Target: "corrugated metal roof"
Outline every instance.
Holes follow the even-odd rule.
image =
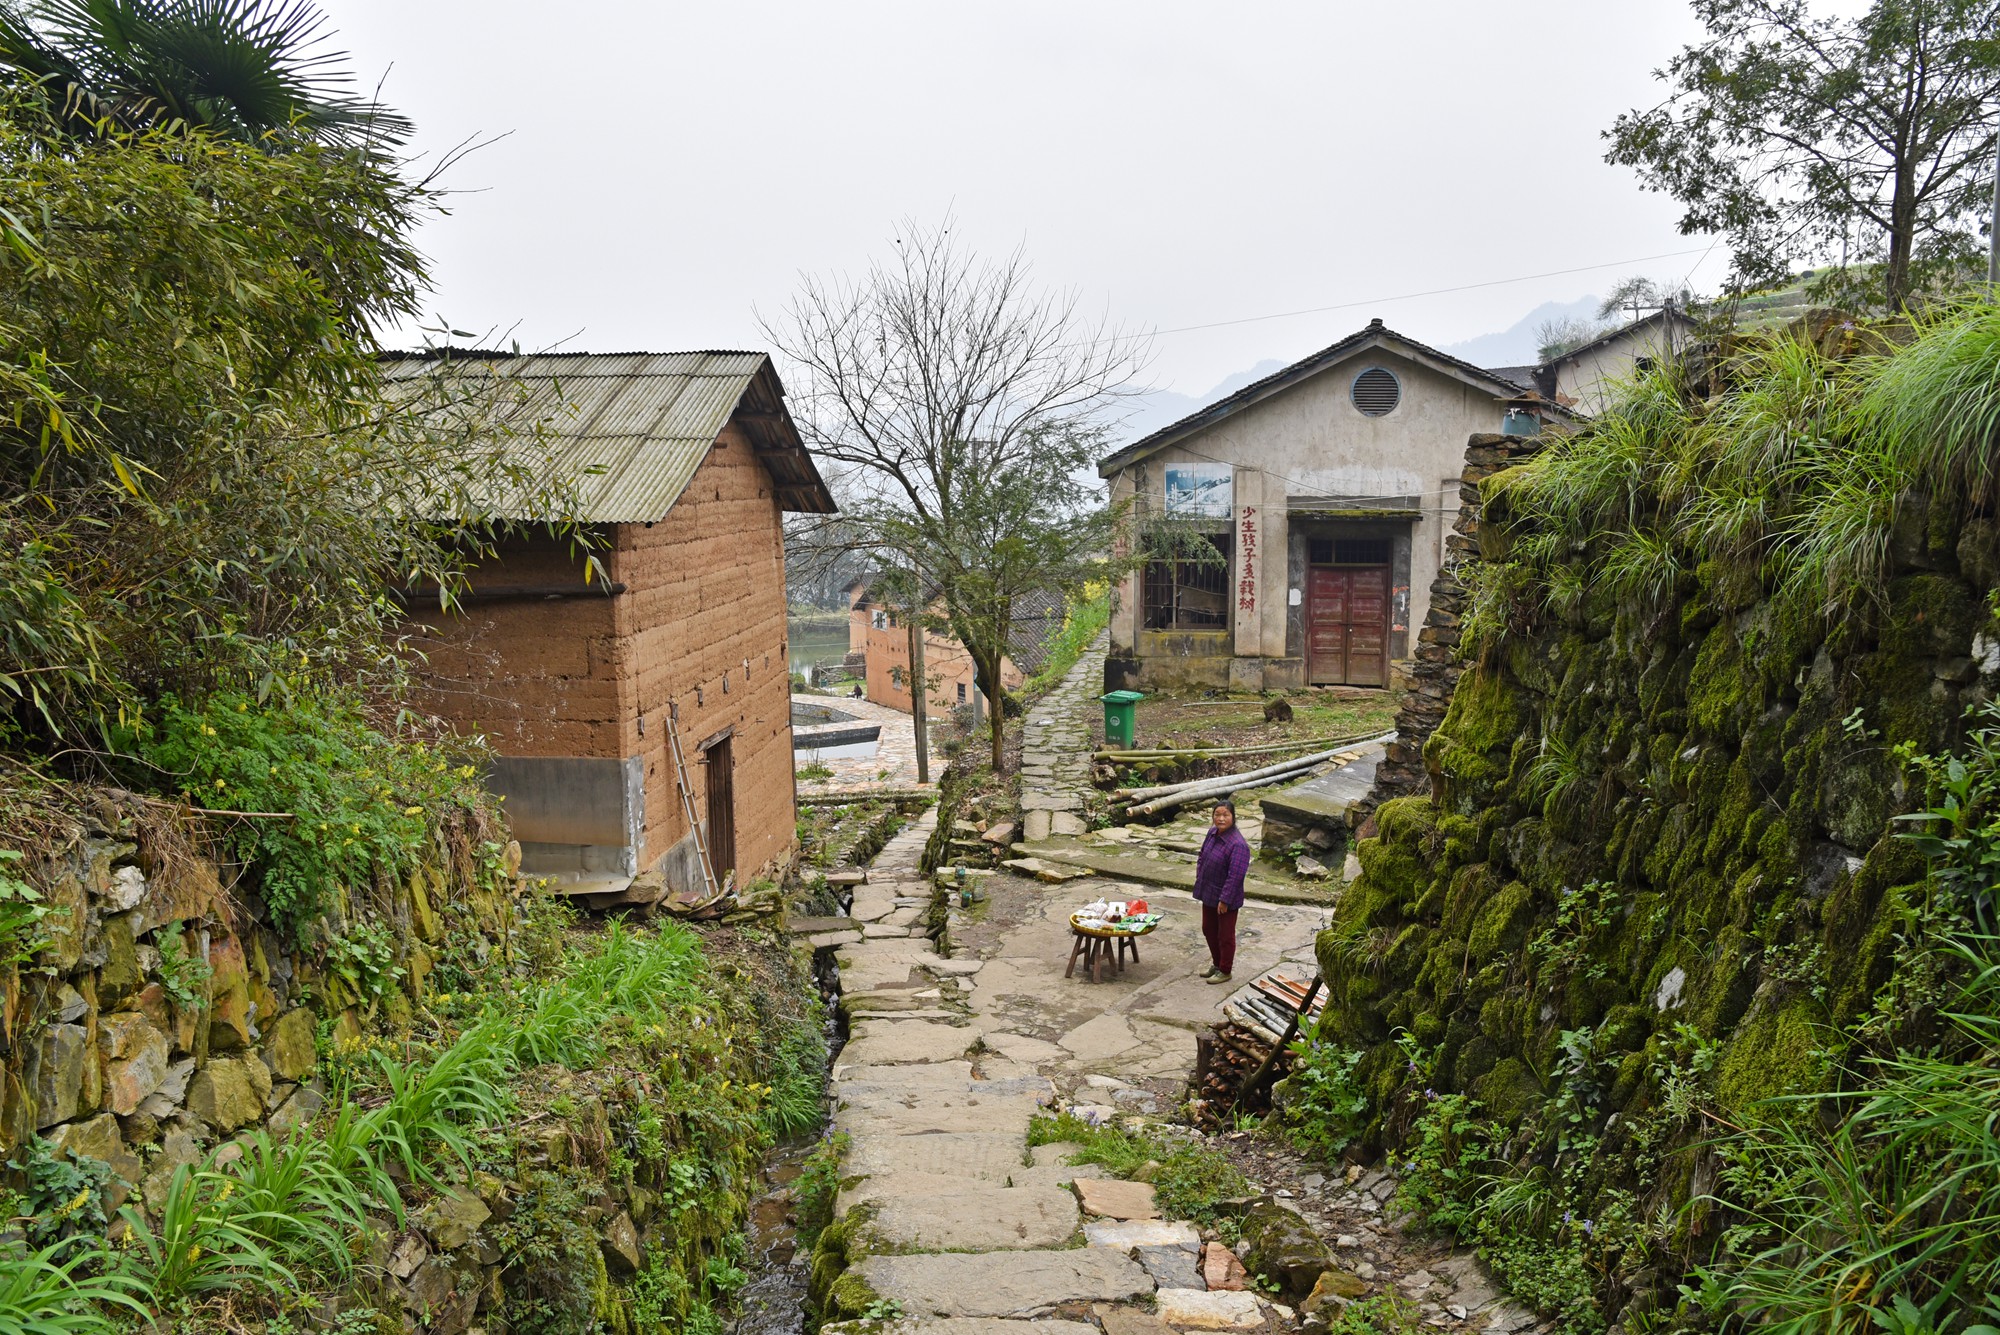
[[[682,353],[551,354],[504,356],[482,353],[385,354],[381,369],[391,385],[439,376],[492,378],[518,388],[489,405],[495,436],[520,442],[513,447],[522,463],[537,467],[552,459],[574,485],[578,503],[574,519],[592,523],[654,522],[664,517],[679,498],[717,438],[749,396],[758,410],[752,445],[776,478],[780,502],[790,509],[830,513],[833,504],[783,409],[782,394],[765,353],[711,351]],[[526,500],[500,499],[495,508],[502,517],[516,519],[559,518],[534,511]]]

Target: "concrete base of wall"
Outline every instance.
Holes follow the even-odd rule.
[[[651,869],[661,874],[671,892],[682,895],[701,895],[705,893],[705,883],[694,836],[690,833],[672,846],[656,861]]]
[[[608,877],[632,877],[638,872],[638,849],[629,845],[590,845],[528,840],[521,840],[523,874],[532,877],[549,877],[562,881],[598,880]]]

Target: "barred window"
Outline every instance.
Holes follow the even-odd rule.
[[[1178,559],[1149,559],[1143,570],[1143,627],[1150,630],[1226,630],[1230,623],[1229,564],[1233,544],[1229,534],[1207,534],[1207,539],[1221,555],[1221,562]]]

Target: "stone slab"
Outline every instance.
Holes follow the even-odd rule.
[[[924,965],[927,972],[939,977],[946,977],[950,976],[963,977],[978,973],[984,965],[982,960],[970,958],[942,958]]]
[[[888,1322],[862,1321],[829,1324],[821,1327],[822,1335],[1099,1335],[1096,1327],[1084,1322],[1061,1320],[1011,1320],[996,1318],[929,1318],[925,1319],[902,1319]]]
[[[1002,1030],[996,1030],[984,1034],[982,1040],[985,1047],[1015,1061],[1033,1065],[1067,1059],[1068,1053],[1056,1044]]]
[[[868,1084],[907,1087],[956,1086],[973,1081],[973,1066],[969,1060],[905,1066],[859,1064],[852,1066],[837,1064],[833,1079],[842,1090],[849,1084]]]
[[[861,1279],[882,1298],[899,1303],[906,1316],[1011,1316],[1067,1302],[1119,1302],[1142,1298],[1153,1291],[1153,1282],[1140,1265],[1123,1255],[1100,1248],[1037,1250],[970,1254],[869,1256],[855,1268]]]
[[[1084,1210],[1090,1215],[1119,1220],[1141,1221],[1159,1219],[1159,1214],[1155,1202],[1155,1187],[1149,1183],[1112,1179],[1079,1182],[1077,1189],[1078,1196]]]
[[[1201,1247],[1198,1229],[1192,1223],[1155,1220],[1092,1220],[1084,1226],[1086,1243],[1091,1247],[1108,1248],[1124,1251],[1143,1246],[1181,1248],[1194,1255]]]
[[[945,1086],[925,1088],[844,1085],[840,1086],[834,1120],[836,1128],[851,1135],[876,1131],[898,1134],[941,1132],[980,1132],[1012,1134],[1025,1141],[1030,1121],[1041,1108],[1041,1097],[1034,1091],[990,1094]],[[980,1082],[1017,1090],[1028,1082]]]
[[[961,1058],[979,1037],[977,1030],[956,1027],[936,1021],[862,1019],[855,1024],[858,1035],[843,1048],[840,1058],[841,1065],[890,1065],[952,1061]]]
[[[847,929],[835,931],[809,934],[802,938],[814,950],[847,946],[860,943],[865,937],[862,931]]]
[[[1160,1289],[1157,1294],[1156,1316],[1162,1321],[1177,1328],[1200,1330],[1235,1330],[1254,1329],[1262,1325],[1264,1319],[1257,1297],[1246,1291],[1230,1291],[1214,1292],[1190,1289]]]
[[[1021,1164],[1021,1139],[1020,1135],[974,1132],[900,1134],[874,1134],[852,1139],[844,1171],[872,1176],[909,1172],[959,1178],[969,1183],[983,1182],[993,1186],[1005,1186]]]
[[[1014,1186],[1042,1185],[1047,1186],[1066,1186],[1077,1181],[1103,1179],[1109,1174],[1101,1165],[1089,1164],[1072,1166],[1057,1164],[1019,1168],[1013,1174],[1011,1180]]]
[[[1148,1313],[1127,1308],[1118,1308],[1100,1305],[1093,1310],[1102,1325],[1103,1335],[1173,1335],[1172,1328]]]
[[[1373,753],[1337,769],[1260,797],[1258,803],[1267,817],[1274,817],[1287,824],[1345,829],[1345,815],[1351,806],[1371,791],[1381,750],[1378,746]]]
[[[956,1251],[1035,1250],[1059,1248],[1067,1243],[1079,1224],[1075,1199],[1056,1187],[1008,1187],[1004,1188],[964,1188],[943,1194],[901,1195],[880,1200],[873,1218],[862,1230],[875,1251]]]
[[[1020,874],[1050,884],[1060,884],[1086,878],[1094,874],[1090,869],[1030,856],[1005,860],[1002,865]]]
[[[1139,1246],[1133,1249],[1132,1254],[1161,1288],[1204,1289],[1195,1254],[1182,1247]]]

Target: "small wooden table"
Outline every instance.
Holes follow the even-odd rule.
[[[1072,915],[1070,923],[1073,941],[1072,949],[1064,977],[1073,977],[1080,958],[1084,966],[1086,977],[1094,981],[1103,981],[1110,975],[1123,972],[1125,959],[1128,952],[1134,964],[1139,961],[1136,939],[1151,932],[1158,923],[1150,923],[1141,928],[1130,930],[1119,928],[1088,928],[1080,925],[1076,915]]]

